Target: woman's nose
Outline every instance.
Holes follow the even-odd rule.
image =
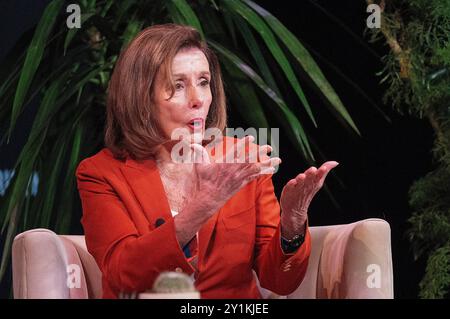
[[[199,88],[192,86],[191,85],[188,93],[189,105],[190,108],[198,108],[202,106],[203,102],[202,96]]]

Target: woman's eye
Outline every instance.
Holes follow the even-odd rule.
[[[201,81],[201,86],[208,86],[210,82],[208,80],[205,80]]]
[[[179,90],[183,89],[183,84],[181,83],[176,83],[175,86],[175,90]]]

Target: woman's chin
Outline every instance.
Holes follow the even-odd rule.
[[[192,128],[188,126],[189,127],[182,127],[178,128],[172,132],[169,136],[171,136],[170,140],[175,141],[179,141],[181,140],[186,141],[190,143],[202,144],[202,142],[204,137],[204,133],[203,129],[196,129],[198,128],[192,129]]]
[[[200,144],[202,144],[203,139],[204,135],[203,132],[194,132],[196,133],[192,133],[189,135],[189,139],[191,143]]]
[[[197,132],[199,133],[192,133],[184,134],[181,136],[179,136],[179,139],[173,139],[172,137],[172,141],[176,143],[182,140],[191,144],[202,144],[204,138],[204,134],[201,132]]]

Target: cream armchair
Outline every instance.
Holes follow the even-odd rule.
[[[302,283],[296,291],[285,298],[393,298],[393,279],[390,228],[386,221],[379,219],[367,219],[350,224],[315,227],[311,227],[312,243],[312,250],[307,273]],[[14,298],[102,298],[101,273],[94,259],[87,251],[84,236],[63,236],[46,229],[33,229],[17,235],[13,244],[12,257]],[[267,298],[279,297],[261,287],[262,295]]]

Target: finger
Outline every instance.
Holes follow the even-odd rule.
[[[250,173],[248,174],[244,174],[243,178],[246,179],[252,178],[251,179],[257,178],[262,175],[273,174],[274,174],[276,170],[276,166],[277,166],[282,162],[281,158],[277,157],[273,157],[275,158],[269,158],[268,160],[254,164],[247,168],[247,173]]]
[[[258,157],[261,162],[268,160],[271,157],[267,154],[270,153],[274,150],[273,149],[270,145],[262,145],[264,146],[260,146],[258,150]]]
[[[272,152],[273,148],[269,145],[265,145],[259,146],[260,145],[250,143],[248,151],[246,154],[245,162],[252,163],[261,162],[266,161],[270,159],[270,157],[268,154]]]
[[[329,171],[339,165],[339,163],[335,161],[328,161],[324,163],[323,163],[321,167],[326,167],[328,170]]]
[[[211,163],[208,152],[207,151],[203,146],[199,144],[193,143],[194,144],[190,144],[190,146],[193,151],[193,162],[196,163],[210,164]]]
[[[323,180],[331,170],[332,169],[338,165],[339,165],[339,163],[335,161],[329,161],[322,164],[322,165],[319,169],[317,176],[318,180]]]
[[[294,177],[293,179],[289,180],[283,188],[282,191],[282,197],[289,196],[290,196],[296,192],[297,181]]]
[[[264,145],[263,145],[259,147],[260,153],[264,152],[266,154],[272,152],[273,148],[270,145],[266,144]]]
[[[259,165],[254,164],[240,175],[239,177],[242,181],[241,187],[246,184],[257,178],[261,175],[261,169]]]
[[[298,185],[299,184],[300,184],[304,182],[306,178],[306,177],[305,173],[301,173],[295,178]]]
[[[328,173],[329,171],[327,167],[325,166],[321,166],[318,171],[316,175],[316,179],[320,184],[320,181],[322,181]]]
[[[272,167],[272,172],[268,171],[268,170],[262,173],[260,172],[261,173],[251,175],[245,179],[246,181],[246,182],[254,180],[264,175],[274,174],[275,171]]]
[[[249,142],[248,147],[249,148],[245,148],[245,162],[248,163],[257,163],[259,160],[259,156],[260,150],[259,152],[260,147],[259,145],[251,142]],[[241,156],[243,156],[242,153]]]
[[[285,188],[292,189],[290,188],[295,188],[296,185],[297,187],[297,181],[295,178],[290,180],[286,183]]]
[[[317,170],[317,168],[313,166],[311,167],[304,172],[304,174],[307,176],[305,177],[311,178],[315,177]]]
[[[297,184],[297,183],[296,179],[292,179],[286,184],[289,186],[295,187]]]
[[[281,163],[281,159],[277,157],[273,157],[275,158],[270,158],[266,161],[253,164],[247,170],[250,174],[250,176],[254,175],[257,177],[261,175],[272,174],[274,174],[276,170],[276,166],[277,166]]]
[[[263,161],[259,162],[259,165],[263,167],[272,166],[276,166],[280,164],[281,164],[282,161],[281,158],[277,157],[271,157],[273,158],[269,158]]]
[[[265,167],[267,168],[262,168],[260,171],[259,175],[263,175],[274,174],[276,170],[276,168],[274,167]]]
[[[227,145],[226,150],[225,158],[227,163],[245,162],[245,158],[242,159],[241,158],[241,156],[245,151],[245,147],[246,143],[251,143],[254,141],[254,137],[250,135],[238,140],[237,142],[232,144],[231,147]],[[241,159],[242,160],[240,161],[237,159]]]
[[[272,174],[275,172],[276,168],[282,161],[279,157],[272,157],[274,158],[270,158],[264,161],[259,163],[259,164],[261,168],[261,174]]]
[[[254,141],[254,137],[251,135],[249,135],[239,141],[238,141],[236,149],[236,162],[241,163],[249,163],[250,161],[250,153],[253,149],[257,149],[253,146],[252,148],[252,142]],[[247,147],[248,144],[248,149]]]
[[[237,179],[245,179],[250,177],[251,176],[255,175],[259,175],[261,171],[261,168],[259,164],[240,164],[240,166]]]

